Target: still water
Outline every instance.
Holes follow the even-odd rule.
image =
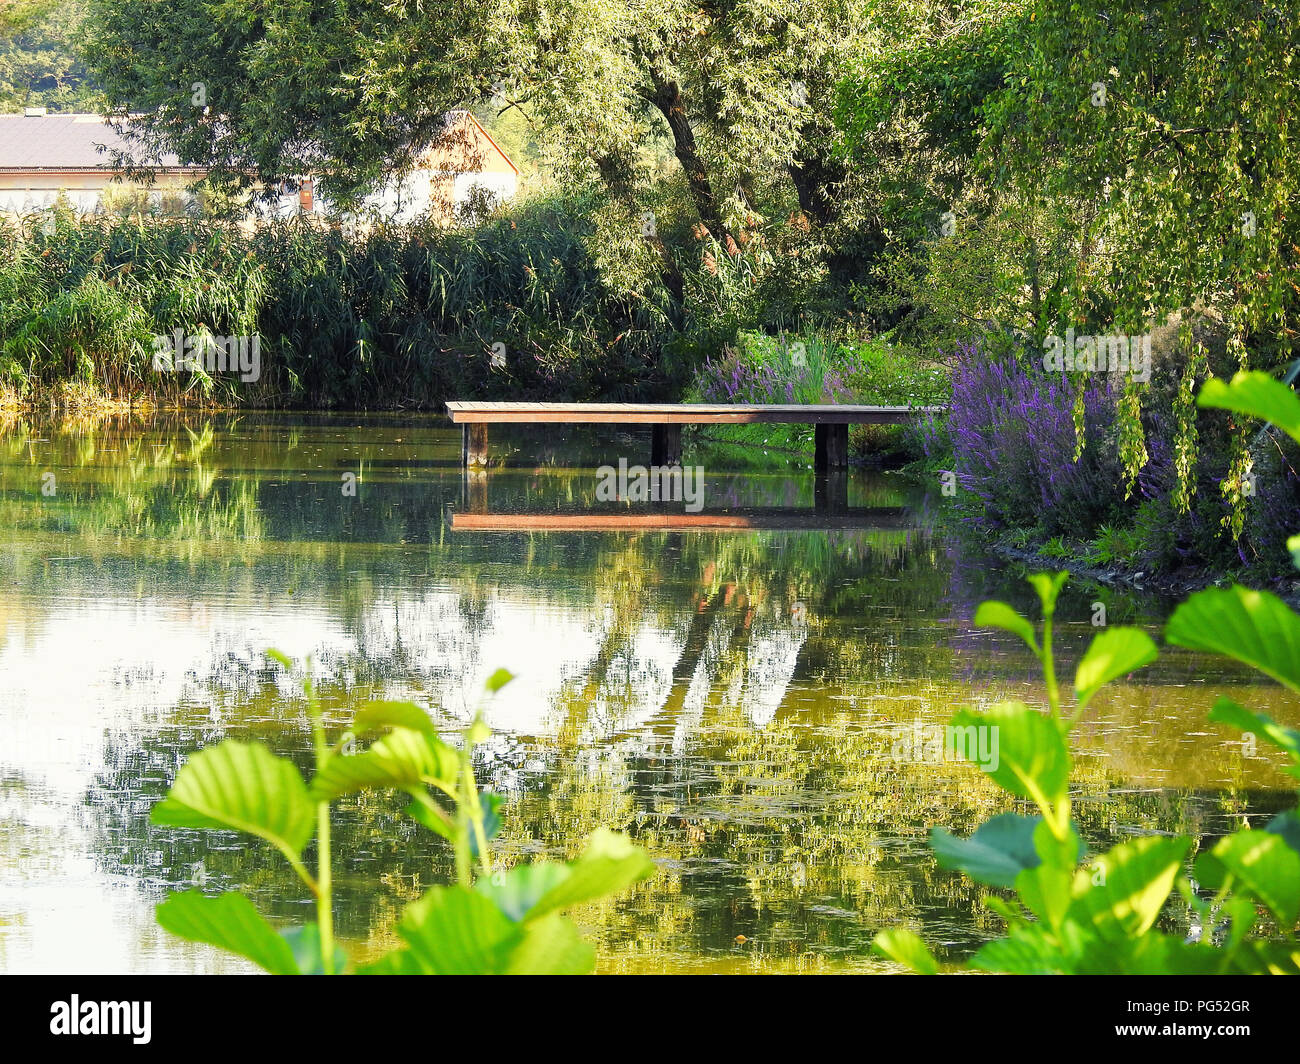
[[[999,929],[976,886],[935,866],[924,839],[933,824],[963,834],[1010,804],[969,765],[912,758],[898,737],[946,721],[957,706],[1044,698],[1032,658],[1009,637],[971,629],[975,604],[994,595],[1031,609],[1020,574],[934,527],[935,500],[899,476],[851,474],[847,502],[867,515],[794,530],[468,531],[452,527],[458,512],[525,515],[596,510],[597,465],[648,461],[648,434],[552,425],[492,431],[498,465],[483,476],[461,476],[459,430],[433,417],[190,416],[78,423],[0,422],[0,964],[2,972],[213,972],[246,970],[241,962],[160,931],[152,907],[173,888],[244,889],[274,921],[311,920],[307,895],[276,853],[236,835],[153,828],[147,816],[188,754],[226,737],[259,738],[306,764],[310,738],[290,687],[264,657],[266,647],[313,658],[335,728],[345,728],[349,705],[368,698],[412,698],[450,732],[471,719],[485,678],[502,666],[518,676],[487,708],[495,736],[481,751],[478,779],[508,797],[499,852],[506,860],[569,855],[601,824],[630,832],[656,859],[659,874],[621,898],[577,912],[606,972],[884,970],[867,947],[882,926],[908,925],[956,963]],[[1300,707],[1278,687],[1216,660],[1167,649],[1158,664],[1096,698],[1075,738],[1078,823],[1093,850],[1144,832],[1191,832],[1206,841],[1293,802],[1267,748],[1249,757],[1234,734],[1205,720],[1219,693],[1296,725]],[[334,831],[339,932],[357,958],[388,948],[400,908],[452,871],[443,843],[400,815],[400,800],[372,793],[338,808]],[[806,510],[814,505],[813,474],[793,461],[688,439],[687,462],[703,464],[709,513]],[[1075,586],[1061,604],[1061,659],[1072,663],[1091,636],[1095,602],[1106,605],[1109,621],[1158,627],[1174,604],[1096,586]]]

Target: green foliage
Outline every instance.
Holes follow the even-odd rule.
[[[1078,867],[1077,836],[1070,822],[1068,735],[1083,709],[1103,685],[1155,660],[1157,648],[1145,634],[1133,629],[1111,628],[1095,637],[1076,670],[1077,710],[1068,720],[1062,715],[1051,647],[1054,604],[1066,574],[1031,576],[1045,617],[1040,644],[1028,622],[1004,603],[984,603],[975,623],[1011,631],[1026,642],[1042,664],[1050,704],[1047,718],[1018,703],[994,707],[985,715],[959,711],[954,724],[1001,727],[1002,766],[988,773],[1011,794],[1032,799],[1043,819],[1034,827],[1027,818],[991,820],[966,841],[937,832],[931,841],[942,866],[959,868],[993,886],[1013,885],[1023,909],[999,899],[989,902],[1008,922],[1008,936],[983,946],[971,966],[990,972],[1047,973],[1300,973],[1296,923],[1300,913],[1300,826],[1295,809],[1279,815],[1265,830],[1242,828],[1195,858],[1194,872],[1210,899],[1201,897],[1183,869],[1192,839],[1149,836],[1126,842]],[[1272,595],[1235,586],[1196,593],[1170,616],[1165,635],[1169,643],[1222,654],[1261,671],[1300,694],[1300,617]],[[1240,375],[1229,385],[1208,386],[1201,403],[1266,418],[1291,432],[1300,426],[1300,403],[1290,390],[1261,375]],[[1221,697],[1209,719],[1264,738],[1287,754],[1287,773],[1300,779],[1300,732]],[[1154,928],[1175,886],[1210,934],[1186,943]],[[876,939],[875,950],[918,971],[936,970],[924,946],[885,931]],[[1262,907],[1277,923],[1280,941],[1251,938]],[[1032,832],[1036,862],[1025,842]]]
[[[1191,6],[1170,2],[1116,6],[1103,0],[1073,2],[1065,18],[1059,0],[1037,0],[1004,86],[984,103],[990,133],[981,146],[983,166],[999,185],[1008,184],[1027,198],[1058,203],[1079,218],[1074,243],[1080,254],[1063,260],[1062,323],[1101,311],[1124,331],[1139,332],[1149,324],[1148,314],[1217,303],[1242,331],[1264,329],[1282,338],[1297,269],[1294,245],[1284,234],[1300,193],[1300,168],[1290,143],[1300,84],[1292,60],[1300,39],[1296,21],[1251,0],[1220,0]]]
[[[1291,820],[1279,819],[1276,830],[1240,830],[1195,860],[1195,873],[1203,889],[1214,892],[1210,901],[1198,896],[1184,869],[1193,840],[1158,836],[1137,837],[1089,859],[1071,819],[1069,734],[1089,701],[1107,683],[1153,662],[1158,654],[1151,638],[1136,629],[1112,628],[1097,635],[1075,670],[1076,710],[1067,718],[1063,712],[1051,649],[1053,613],[1066,573],[1030,577],[1043,608],[1042,634],[1004,602],[985,602],[975,616],[976,625],[1000,628],[1019,636],[1040,660],[1050,702],[1046,716],[1020,703],[997,704],[984,713],[962,710],[953,718],[953,727],[996,730],[997,741],[965,749],[998,749],[999,763],[980,767],[1006,791],[1032,802],[1039,815],[1000,814],[965,840],[939,830],[931,832],[931,844],[941,867],[954,868],[993,888],[1015,890],[1019,905],[994,896],[988,902],[1007,922],[1007,936],[986,943],[969,962],[972,969],[1004,973],[1157,973],[1300,972],[1300,949],[1293,931],[1300,911],[1300,857]],[[938,964],[916,935],[895,930],[880,933],[874,950],[918,972],[935,973]],[[1174,888],[1194,907],[1209,933],[1199,942],[1183,941],[1157,928]],[[1231,704],[1220,704],[1211,718],[1262,732],[1300,761],[1300,736]],[[1282,942],[1250,937],[1263,907],[1286,937]],[[1235,623],[1220,615],[1217,624],[1225,629]]]
[[[286,759],[278,758],[264,746],[228,740],[194,755],[181,769],[166,799],[155,806],[150,816],[154,824],[174,827],[232,829],[252,834],[274,845],[292,862],[296,862],[313,833],[316,808],[296,767]]]
[[[354,199],[389,175],[409,170],[450,109],[468,107],[523,117],[535,135],[550,185],[582,196],[601,282],[630,299],[668,302],[673,321],[694,331],[719,319],[733,329],[766,308],[794,317],[826,277],[828,250],[817,234],[841,215],[845,168],[832,154],[839,135],[830,117],[838,70],[877,32],[864,22],[864,0],[821,0],[712,6],[672,2],[649,9],[601,0],[562,0],[544,5],[455,3],[433,8],[406,0],[384,6],[275,7],[239,2],[161,10],[149,0],[94,0],[85,54],[112,106],[145,114],[137,126],[142,148],[165,149],[214,168],[215,181],[244,188],[311,171],[337,203]],[[204,82],[211,108],[202,112],[190,102],[194,54],[207,56]]]
[[[375,230],[359,238],[305,224],[275,223],[249,230],[212,219],[73,217],[68,211],[26,219],[21,227],[0,225],[0,374],[24,391],[70,380],[97,385],[110,395],[141,394],[172,401],[196,386],[212,398],[268,405],[435,406],[452,397],[625,398],[632,392],[654,395],[667,385],[667,371],[655,354],[671,330],[667,319],[651,300],[611,291],[601,283],[588,246],[591,230],[572,201],[537,198],[468,232],[424,224]],[[250,384],[229,376],[158,372],[152,368],[153,336],[185,334],[261,337],[261,378]],[[496,342],[507,347],[504,366],[491,361]]]
[[[156,916],[161,927],[179,937],[213,945],[251,960],[269,973],[278,975],[299,974],[299,965],[289,941],[270,926],[247,898],[237,892],[227,892],[215,897],[206,896],[196,889],[173,894],[157,907]]]
[[[1273,594],[1234,586],[1227,589],[1210,589],[1195,594],[1177,608],[1170,619],[1166,632],[1167,641],[1186,647],[1223,654],[1251,665],[1300,694],[1300,618]]]
[[[1020,871],[1037,867],[1042,862],[1034,846],[1035,831],[1042,817],[1028,817],[1013,813],[1005,813],[994,817],[982,825],[967,839],[961,839],[940,828],[930,829],[930,844],[940,867],[961,870],[977,881],[994,887],[1007,888],[1014,886]]]
[[[894,960],[919,974],[938,974],[938,963],[922,939],[912,931],[898,928],[881,931],[874,940],[874,948],[882,955]]]
[[[879,338],[873,340],[846,344],[846,382],[858,402],[879,405],[943,406],[949,401],[951,390],[947,367],[942,361],[926,355],[923,351]]]
[[[174,894],[158,906],[158,922],[171,933],[242,955],[273,974],[338,974],[352,963],[333,933],[330,803],[339,796],[363,789],[404,791],[412,800],[406,811],[451,843],[456,855],[457,883],[432,888],[405,908],[396,929],[404,945],[356,970],[370,974],[583,974],[593,969],[596,956],[564,911],[622,891],[655,870],[646,854],[621,835],[603,829],[593,833],[580,857],[571,863],[541,862],[504,871],[494,867],[488,843],[499,827],[499,797],[479,791],[472,770],[472,749],[491,734],[477,714],[458,750],[438,740],[424,711],[410,702],[372,702],[359,707],[349,728],[330,746],[309,670],[302,685],[315,745],[315,773],[308,785],[292,763],[259,743],[224,742],[194,755],[182,767],[166,798],[153,808],[152,822],[176,827],[234,829],[268,841],[281,852],[316,899],[318,922],[277,931],[236,891],[210,897],[194,890]],[[361,752],[350,749],[357,736],[384,729],[389,731]],[[513,679],[506,670],[497,670],[485,686],[490,696]],[[314,836],[318,869],[313,877],[300,856]],[[293,663],[277,650],[267,656],[289,669]],[[445,799],[440,803],[429,792],[430,786]]]
[[[53,112],[93,111],[98,108],[101,97],[89,79],[84,65],[75,53],[75,45],[81,34],[85,5],[83,0],[5,0],[0,6],[0,113],[18,111],[25,107],[42,106]]]
[[[1082,708],[1106,684],[1155,661],[1159,652],[1153,640],[1139,629],[1124,627],[1112,627],[1098,634],[1076,669],[1075,692],[1078,705]]]
[[[1237,373],[1229,384],[1215,377],[1207,381],[1197,400],[1198,406],[1226,409],[1263,419],[1286,432],[1290,437],[1300,444],[1300,400],[1292,388],[1259,371]]]

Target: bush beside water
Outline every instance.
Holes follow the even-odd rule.
[[[132,396],[162,403],[203,398],[226,403],[323,408],[435,408],[450,398],[613,399],[664,395],[668,382],[659,355],[669,324],[652,303],[609,290],[589,255],[581,215],[555,200],[536,200],[469,230],[443,230],[428,224],[380,228],[358,236],[297,221],[273,222],[254,231],[204,219],[77,217],[64,210],[0,228],[0,380],[18,397],[72,383],[118,398]],[[248,384],[203,373],[162,374],[152,368],[153,336],[175,331],[222,336],[261,335],[263,375]]]

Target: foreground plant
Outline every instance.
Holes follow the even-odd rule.
[[[1275,816],[1263,830],[1241,828],[1195,858],[1193,882],[1183,870],[1194,841],[1187,837],[1146,836],[1122,843],[1103,854],[1088,857],[1070,815],[1068,735],[1091,699],[1107,683],[1157,660],[1156,644],[1138,629],[1118,627],[1101,632],[1093,641],[1074,673],[1075,710],[1066,717],[1052,653],[1052,627],[1057,598],[1068,573],[1029,577],[1043,605],[1041,644],[1031,623],[1004,602],[984,602],[974,615],[976,625],[1005,629],[1022,638],[1042,664],[1049,704],[1047,716],[1019,702],[1002,703],[981,714],[959,711],[953,726],[998,730],[999,762],[988,774],[1007,791],[1034,804],[1039,815],[1000,814],[963,840],[933,828],[930,843],[942,867],[962,870],[980,884],[1014,890],[1014,899],[993,895],[986,903],[1007,922],[1007,937],[987,942],[970,961],[972,969],[1005,973],[1300,973],[1300,947],[1295,934],[1300,908],[1300,817],[1294,809]],[[1273,594],[1236,587],[1199,592],[1175,610],[1165,630],[1168,643],[1223,654],[1258,669],[1300,696],[1300,617]],[[1300,442],[1300,401],[1291,389],[1261,373],[1241,373],[1228,385],[1211,380],[1198,402],[1264,418]],[[1282,748],[1292,762],[1283,771],[1300,779],[1300,732],[1221,697],[1209,716]],[[939,964],[921,939],[911,931],[891,928],[877,935],[873,949],[921,973],[937,973]],[[1157,920],[1175,889],[1195,914],[1201,931],[1185,938],[1155,930]],[[1264,916],[1271,917],[1278,932],[1271,941],[1255,934]],[[965,749],[989,749],[989,736],[981,735]],[[1288,543],[1300,567],[1299,535]],[[1215,893],[1207,900],[1197,885]]]
[[[491,734],[478,713],[458,748],[441,742],[426,711],[409,702],[376,701],[360,706],[350,727],[330,744],[310,673],[302,683],[313,740],[316,771],[307,783],[293,763],[262,744],[228,740],[192,756],[181,769],[166,798],[152,809],[151,822],[163,826],[243,831],[264,840],[281,853],[316,899],[317,922],[277,931],[239,891],[210,896],[196,890],[174,893],[157,907],[158,923],[180,937],[208,943],[245,957],[272,974],[336,974],[353,970],[362,974],[583,974],[594,969],[595,953],[563,911],[618,892],[654,872],[650,858],[624,836],[601,828],[588,839],[584,853],[573,863],[538,862],[504,871],[494,868],[489,844],[499,827],[500,796],[479,790],[472,768],[472,749]],[[334,938],[329,807],[340,796],[367,789],[392,789],[408,795],[407,814],[448,841],[455,852],[456,883],[432,888],[405,909],[396,928],[404,945],[368,964],[355,966]],[[486,684],[491,695],[513,678],[501,669]],[[317,845],[314,875],[302,855],[314,837]],[[352,752],[356,739],[380,733],[368,747]],[[267,654],[290,671],[294,663],[274,650]]]

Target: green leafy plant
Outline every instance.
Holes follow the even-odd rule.
[[[478,713],[457,748],[440,741],[426,712],[410,702],[375,701],[358,707],[350,727],[331,744],[308,665],[303,691],[314,743],[314,775],[306,782],[295,765],[262,744],[228,740],[195,754],[182,766],[168,794],[151,812],[154,824],[183,828],[238,830],[257,837],[280,852],[315,898],[317,921],[277,931],[238,891],[209,896],[195,889],[173,894],[157,907],[157,920],[169,932],[241,955],[273,974],[576,974],[592,971],[596,954],[563,911],[619,891],[654,872],[651,859],[624,836],[604,829],[594,833],[575,862],[537,862],[505,870],[494,866],[489,843],[500,826],[500,796],[480,790],[473,775],[472,751],[491,734]],[[391,789],[408,795],[407,814],[448,841],[455,853],[456,883],[433,887],[406,908],[396,926],[403,945],[370,963],[355,966],[333,935],[330,804],[344,795],[367,789]],[[491,696],[513,678],[500,669],[486,683]],[[314,837],[316,844],[316,872],[310,871],[302,855]],[[275,650],[267,655],[290,671],[294,663]],[[363,749],[354,749],[357,738],[378,736]]]
[[[1036,806],[1038,815],[1002,814],[982,826],[967,840],[933,829],[930,842],[942,867],[960,870],[989,887],[1014,890],[1015,900],[992,895],[987,904],[1007,922],[1007,936],[986,943],[969,962],[977,970],[1012,973],[1300,973],[1300,947],[1295,934],[1300,911],[1300,816],[1292,809],[1275,816],[1264,829],[1239,829],[1196,857],[1192,870],[1199,887],[1214,893],[1206,899],[1184,871],[1193,839],[1147,835],[1090,858],[1070,818],[1070,730],[1102,686],[1156,660],[1156,644],[1137,628],[1113,627],[1096,636],[1075,671],[1075,711],[1065,716],[1052,651],[1052,624],[1057,598],[1068,574],[1030,576],[1043,608],[1041,642],[1032,623],[1004,602],[984,602],[975,614],[975,624],[1010,631],[1025,642],[1043,667],[1050,712],[1046,716],[1019,702],[1000,703],[981,715],[963,709],[953,720],[954,727],[997,730],[997,746],[967,741],[966,750],[999,748],[1000,759],[985,770],[1002,788]],[[1195,593],[1172,614],[1165,633],[1169,643],[1222,654],[1254,667],[1300,695],[1300,617],[1274,595],[1235,586]],[[1257,371],[1207,384],[1198,403],[1264,417],[1300,441],[1300,401],[1291,389]],[[1300,732],[1221,697],[1209,718],[1258,736],[1285,752],[1292,763],[1283,770],[1300,779]],[[877,935],[874,950],[920,973],[937,973],[939,964],[915,932],[893,928]],[[1155,929],[1157,921],[1175,889],[1195,914],[1203,933],[1186,939]],[[1253,934],[1265,913],[1280,933],[1270,939]]]

